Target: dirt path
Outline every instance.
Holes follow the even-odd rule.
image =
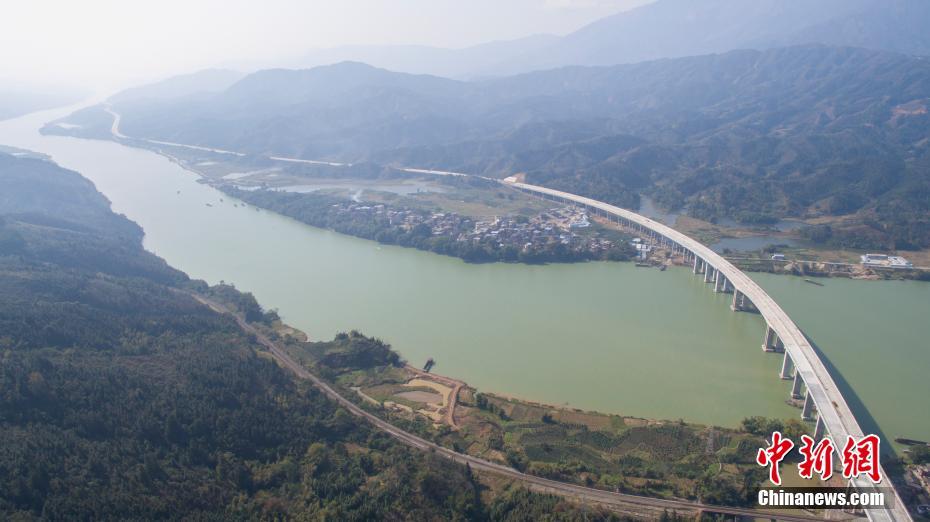
[[[454,414],[460,390],[465,386],[465,382],[438,375],[429,373],[414,367],[408,364],[405,368],[421,378],[435,381],[450,387],[452,391],[449,395],[446,407],[445,421],[454,429],[458,429]]]

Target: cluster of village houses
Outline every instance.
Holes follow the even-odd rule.
[[[607,251],[613,246],[613,242],[586,231],[591,225],[587,214],[582,210],[570,207],[552,208],[532,217],[495,217],[491,219],[479,220],[449,212],[433,212],[405,208],[399,209],[380,204],[371,205],[355,203],[335,204],[339,211],[357,214],[367,214],[374,218],[386,220],[389,225],[407,230],[423,225],[429,227],[432,235],[449,237],[460,242],[470,241],[488,244],[493,243],[500,247],[515,246],[525,250],[558,242],[576,249],[585,249],[593,251]]]

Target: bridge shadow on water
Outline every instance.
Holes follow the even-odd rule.
[[[865,434],[877,434],[883,442],[882,447],[882,453],[890,456],[895,454],[890,438],[883,432],[875,419],[850,384],[819,347],[805,332],[805,337],[813,348],[831,376]],[[846,441],[833,441],[841,446]]]
[[[882,456],[881,463],[884,470],[887,475],[885,479],[886,484],[901,493],[900,486],[904,481],[905,468],[892,444],[892,440],[883,432],[874,418],[849,383],[810,337],[805,333],[805,337],[818,355],[839,389],[859,424],[864,434],[877,434],[883,442],[881,449]],[[844,442],[834,441],[841,448]]]

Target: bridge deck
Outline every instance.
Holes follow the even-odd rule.
[[[828,371],[805,335],[781,308],[755,281],[714,251],[688,236],[666,225],[628,210],[585,197],[548,188],[512,181],[504,181],[509,185],[522,190],[559,198],[602,211],[648,228],[689,251],[725,276],[732,286],[750,300],[782,341],[787,352],[804,383],[819,413],[827,431],[838,445],[844,444],[847,436],[862,437],[863,433],[858,423]],[[907,521],[911,519],[899,496],[895,493],[894,508],[881,510],[867,510],[869,519],[875,521]],[[865,479],[858,479],[853,482],[858,487],[865,489],[872,485]],[[889,483],[888,475],[882,469],[882,474]]]

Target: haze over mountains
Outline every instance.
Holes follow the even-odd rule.
[[[200,93],[216,92],[224,90],[243,77],[244,73],[226,69],[206,69],[194,73],[175,76],[157,82],[123,90],[108,99],[111,103],[129,102],[143,100],[165,100],[179,98]]]
[[[11,118],[36,111],[77,102],[89,94],[77,88],[24,85],[0,78],[0,120]]]
[[[537,52],[557,44],[561,40],[558,36],[541,34],[513,40],[490,42],[460,49],[449,49],[419,45],[387,45],[347,46],[311,51],[294,65],[305,68],[334,64],[346,61],[355,61],[367,63],[390,70],[418,74],[429,74],[453,78],[469,78],[491,73],[495,65],[508,61],[515,61],[528,54]]]
[[[709,218],[727,216],[749,221],[767,220],[774,216],[840,215],[881,208],[880,201],[910,198],[928,183],[927,107],[930,100],[930,62],[884,51],[816,46],[802,46],[761,51],[745,51],[607,67],[569,67],[480,82],[463,82],[436,77],[390,72],[354,62],[306,70],[267,70],[249,75],[222,92],[179,99],[115,104],[122,116],[124,134],[265,155],[356,162],[362,161],[466,172],[498,177],[526,171],[529,180],[634,207],[640,193],[648,193],[670,208],[688,207],[693,215]],[[906,226],[898,244],[921,244],[928,239]],[[908,209],[920,208],[920,199],[905,204]]]
[[[670,209],[685,208],[693,216],[709,219],[728,217],[756,224],[782,217],[843,217],[820,236],[844,246],[908,248],[930,244],[930,114],[930,63],[918,55],[926,38],[906,34],[930,19],[928,4],[911,0],[878,3],[873,0],[803,2],[795,0],[709,1],[696,6],[679,0],[664,0],[602,20],[560,40],[545,55],[547,60],[598,63],[610,55],[622,60],[703,52],[708,54],[609,66],[572,66],[473,81],[389,71],[353,61],[303,70],[274,69],[255,72],[236,81],[233,73],[204,72],[111,98],[122,117],[122,132],[130,136],[225,149],[260,155],[450,170],[502,178],[523,171],[531,181],[635,208],[644,193]],[[876,49],[811,44],[753,50],[711,51],[752,42],[765,47],[807,38],[806,34],[871,43]],[[101,132],[109,133],[109,119],[86,111],[70,121]],[[908,53],[886,51],[897,42],[908,42]],[[520,58],[527,69],[535,66],[528,54]],[[895,23],[901,38],[891,37]]]
[[[417,46],[354,46],[313,51],[295,65],[301,67],[311,67],[347,61],[358,61],[396,71],[468,79],[506,75],[570,65],[610,65],[723,52],[735,49],[760,49],[814,43],[872,48],[919,55],[930,54],[930,37],[925,27],[930,15],[930,4],[922,0],[703,0],[659,0],[654,3],[604,18],[562,37],[542,35],[454,50]]]

